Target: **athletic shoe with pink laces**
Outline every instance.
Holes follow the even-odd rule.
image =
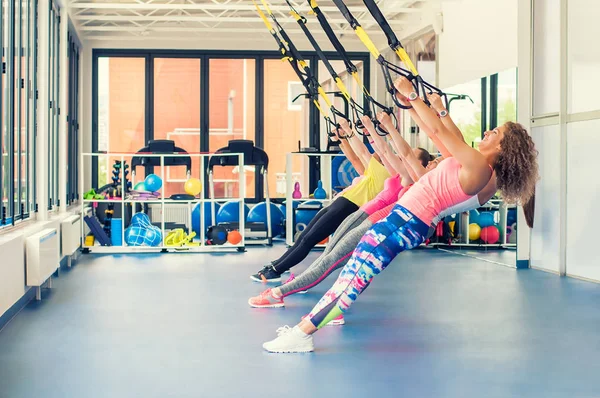
[[[340,326],[345,324],[345,320],[343,316],[343,314],[340,315],[332,320],[324,326]],[[306,315],[301,318],[303,320],[309,315]]]
[[[252,297],[248,300],[248,304],[252,307],[257,308],[275,308],[284,307],[283,297],[275,298],[272,293],[272,289],[268,289],[264,291],[258,296]]]
[[[295,276],[292,272],[290,276],[283,284],[286,284],[294,280],[295,278]],[[297,292],[297,294],[306,294],[307,292],[307,290],[305,290]]]

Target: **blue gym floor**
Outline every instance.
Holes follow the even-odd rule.
[[[247,276],[284,249],[280,246],[273,248],[252,248],[245,254],[207,255],[184,254],[113,256],[86,255],[69,272],[64,270],[42,302],[32,302],[0,332],[0,398],[58,397],[62,398],[125,397],[288,397],[487,397],[600,397],[600,285],[531,270],[521,271],[467,257],[431,250],[422,250],[401,254],[385,273],[379,276],[347,315],[346,326],[325,328],[315,336],[316,353],[281,355],[263,353],[261,343],[274,337],[276,327],[295,324],[311,307],[331,283],[332,277],[311,293],[290,298],[285,309],[249,309],[247,298],[261,291],[262,285],[251,282]]]

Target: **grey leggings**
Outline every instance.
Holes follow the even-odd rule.
[[[368,214],[360,210],[345,219],[343,223],[337,228],[326,249],[317,260],[316,260],[301,274],[290,282],[279,287],[283,297],[302,291],[307,290],[317,285],[334,271],[343,267],[349,259],[360,240],[368,229],[373,225],[368,218]]]

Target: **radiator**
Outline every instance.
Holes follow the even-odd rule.
[[[26,238],[26,281],[28,286],[35,286],[39,287],[59,268],[59,248],[60,244],[58,231],[54,228],[47,228]],[[38,289],[38,299],[40,298]]]
[[[188,225],[191,215],[191,207],[188,203],[184,203],[176,204],[169,203],[164,205],[164,217],[165,223],[173,223],[185,225]],[[157,224],[161,222],[161,204],[149,204],[151,222]]]
[[[0,234],[0,317],[26,293],[24,281],[25,281],[24,252],[24,237],[22,233]]]
[[[81,244],[81,217],[78,215],[73,215],[68,217],[61,222],[61,250],[62,256],[71,256],[80,248]]]

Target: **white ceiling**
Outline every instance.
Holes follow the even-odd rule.
[[[70,17],[84,40],[145,40],[154,39],[192,40],[205,39],[213,34],[217,38],[238,38],[263,40],[270,37],[251,0],[70,0],[67,7]],[[377,0],[378,4],[396,33],[402,38],[402,33],[420,25],[433,14],[439,12],[441,0]],[[331,0],[322,0],[318,4],[337,34],[355,39],[350,27]],[[345,4],[369,34],[379,39],[383,38],[381,31],[365,8],[362,0],[346,0]],[[269,3],[280,24],[291,34],[302,34],[296,22],[289,14],[289,8],[284,0],[271,0]],[[309,27],[314,36],[320,36],[324,34],[315,17],[308,15],[308,0],[293,0],[296,10],[307,17]]]

